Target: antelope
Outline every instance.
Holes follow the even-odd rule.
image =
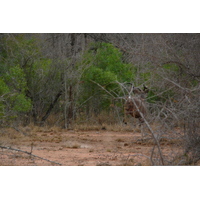
[[[140,127],[144,122],[144,118],[147,114],[147,109],[145,100],[147,96],[148,91],[149,91],[147,87],[145,86],[143,86],[143,90],[139,89],[141,88],[136,88],[133,86],[132,85],[131,91],[128,96],[125,100],[124,108],[125,116],[126,118],[126,115],[130,115],[134,118],[138,118],[139,119]],[[124,123],[127,124],[126,120],[124,118]]]

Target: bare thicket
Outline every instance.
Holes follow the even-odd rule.
[[[134,46],[127,42],[127,47],[123,46],[128,55],[128,60],[138,64],[138,68],[142,71],[151,70],[151,78],[147,83],[154,92],[156,97],[159,97],[155,103],[150,101],[149,106],[151,113],[151,117],[150,121],[157,124],[155,132],[157,133],[157,137],[161,140],[166,138],[171,139],[180,139],[180,145],[185,151],[185,157],[181,158],[178,163],[173,163],[176,158],[174,155],[174,160],[169,160],[169,164],[182,164],[196,162],[199,160],[199,149],[200,145],[199,140],[200,132],[199,134],[200,114],[199,107],[200,79],[199,68],[200,62],[199,58],[200,50],[199,52],[200,34],[141,34],[133,38],[136,48]],[[175,71],[171,69],[165,70],[161,67],[165,64],[173,64],[177,67]],[[121,36],[125,42],[125,37],[122,33],[119,37]],[[149,64],[154,66],[151,68],[145,67]],[[136,82],[141,83],[140,77]]]
[[[200,81],[200,34],[94,34],[90,33],[84,34],[74,34],[71,33],[67,34],[32,34],[39,39],[43,55],[52,59],[52,64],[47,76],[43,76],[42,71],[38,71],[38,79],[32,79],[27,76],[27,80],[30,86],[27,96],[30,97],[33,103],[33,109],[25,118],[25,124],[30,123],[31,119],[37,124],[43,125],[47,122],[52,113],[57,116],[53,124],[60,125],[65,128],[73,128],[73,124],[76,120],[78,116],[84,116],[86,121],[91,119],[96,122],[102,124],[101,120],[99,116],[102,109],[100,105],[101,98],[94,93],[86,100],[79,105],[78,101],[83,92],[82,87],[81,77],[85,69],[89,67],[87,63],[81,63],[84,53],[91,42],[106,42],[112,44],[123,52],[123,61],[126,63],[131,63],[135,70],[135,77],[132,84],[138,87],[145,85],[149,88],[149,94],[146,99],[148,110],[148,117],[143,116],[142,112],[138,111],[144,120],[146,127],[154,141],[154,145],[150,158],[153,165],[174,165],[195,164],[200,158]],[[112,116],[112,120],[116,123],[122,124],[123,116],[123,107],[128,91],[123,85],[125,83],[115,83],[123,89],[120,95],[115,93],[115,91],[104,91],[111,103],[110,110],[107,110],[107,115]],[[163,155],[161,143],[166,140],[171,141],[175,150],[172,150],[170,158]],[[34,55],[27,60],[25,52],[22,51],[24,65],[28,62],[32,62]],[[98,85],[103,90],[105,90],[103,86],[93,83]],[[1,95],[0,99],[5,99]],[[83,109],[86,104],[87,109]]]
[[[141,85],[145,83],[150,89],[154,95],[152,95],[147,99],[150,113],[149,124],[155,124],[154,128],[154,132],[158,141],[169,139],[172,141],[176,140],[180,141],[175,145],[182,151],[172,155],[170,159],[167,159],[165,164],[175,164],[179,165],[193,163],[197,162],[199,159],[199,153],[200,145],[199,141],[200,135],[199,129],[200,119],[199,100],[200,88],[200,73],[199,69],[200,61],[200,34],[114,34],[106,34],[102,35],[96,34],[90,35],[96,40],[112,41],[112,43],[123,51],[125,61],[133,63],[137,68],[136,78],[133,83],[137,86]],[[151,74],[151,78],[146,81],[140,75],[145,72],[149,72]],[[173,65],[175,68],[164,69],[163,66],[168,64]],[[152,100],[156,97],[156,101]],[[184,155],[180,157],[179,155]]]

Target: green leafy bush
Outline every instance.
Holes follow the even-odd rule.
[[[107,91],[115,96],[121,92],[118,84],[116,84],[116,81],[123,82],[131,82],[134,76],[133,71],[131,65],[123,62],[123,58],[122,54],[119,49],[118,49],[111,44],[107,43],[92,43],[90,48],[88,52],[86,52],[83,62],[89,66],[84,72],[82,78],[83,83],[84,81],[83,88],[83,96],[81,96],[80,101],[83,102],[90,98],[92,96],[94,96],[93,103],[91,98],[91,104],[98,108],[99,110],[104,109],[108,109],[111,102],[112,96],[105,91]]]
[[[38,83],[37,77],[41,78],[41,73],[44,77],[47,68],[50,64],[50,60],[41,58],[39,53],[39,49],[34,38],[27,38],[22,34],[18,34],[11,37],[4,35],[1,39],[0,44],[1,42],[0,61],[0,116],[4,121],[9,121],[17,117],[22,113],[26,113],[32,109],[32,103],[31,99],[28,94],[28,91],[30,94],[30,86],[35,87],[31,84],[34,82]]]

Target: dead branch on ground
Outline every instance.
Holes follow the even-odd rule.
[[[54,161],[49,160],[45,158],[43,158],[39,156],[32,154],[32,146],[31,148],[31,152],[24,151],[19,149],[11,148],[13,147],[0,146],[0,148],[4,149],[11,150],[24,153],[34,157],[38,158],[42,160],[46,160],[45,161],[59,165],[63,165],[59,163],[58,163]]]

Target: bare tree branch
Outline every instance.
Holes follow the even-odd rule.
[[[13,147],[0,146],[0,148],[5,149],[11,150],[24,153],[34,157],[38,158],[42,160],[46,160],[45,161],[53,163],[59,165],[63,165],[54,161],[51,161],[49,160],[36,155],[32,154],[32,145],[31,148],[31,152],[24,151],[19,149],[11,148]]]

